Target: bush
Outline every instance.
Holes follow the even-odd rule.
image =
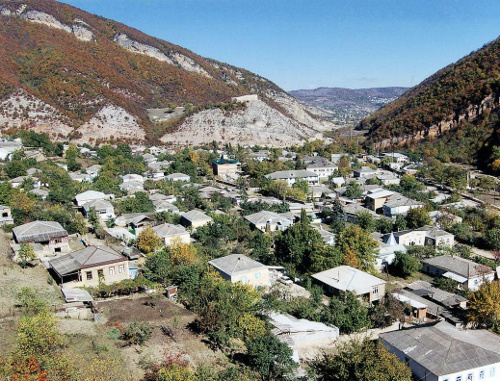
[[[153,329],[149,323],[145,322],[140,323],[136,322],[132,322],[125,328],[121,336],[121,339],[127,342],[128,345],[138,344],[141,345],[147,341],[151,336]]]

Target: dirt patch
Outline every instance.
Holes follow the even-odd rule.
[[[156,300],[154,308],[149,304],[151,297],[136,297],[107,301],[97,302],[97,306],[101,313],[101,326],[109,332],[117,325],[125,326],[133,321],[150,323],[153,328],[152,337],[142,346],[123,347],[122,351],[126,363],[130,364],[129,368],[134,370],[134,379],[140,379],[144,373],[142,367],[146,364],[162,360],[165,351],[175,354],[184,353],[186,358],[194,368],[201,364],[207,364],[224,367],[227,363],[227,358],[219,351],[213,351],[205,344],[203,336],[193,333],[188,327],[196,318],[195,314],[187,310],[181,305],[171,301],[163,296]],[[162,327],[166,328],[169,333],[165,333]]]

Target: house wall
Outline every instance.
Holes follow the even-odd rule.
[[[479,276],[472,278],[467,281],[467,289],[471,291],[475,291],[479,289],[479,287],[483,284],[485,280],[488,282],[490,282],[494,280],[494,273],[490,273],[483,276]],[[500,374],[499,377],[500,379]]]
[[[370,197],[367,197],[366,200],[366,204],[367,208],[373,211],[377,211],[378,209],[382,208],[385,203],[387,198],[380,198],[374,199]]]
[[[333,172],[338,168],[336,167],[327,167],[311,168],[309,167],[305,169],[311,171],[317,174],[319,178],[327,178],[332,175],[333,175]]]
[[[500,379],[500,363],[496,363],[485,367],[475,368],[461,372],[445,375],[443,376],[439,376],[438,381],[456,381],[457,377],[461,377],[461,381],[466,381],[473,380],[471,381],[482,380],[486,380],[495,381]],[[481,378],[481,372],[483,372],[483,378]]]
[[[64,287],[74,288],[83,287],[94,287],[98,286],[99,282],[99,278],[98,271],[102,270],[104,275],[103,282],[106,284],[111,284],[116,283],[129,278],[129,265],[127,260],[123,260],[125,261],[105,265],[88,268],[80,270],[80,281],[69,282],[64,284]],[[92,273],[92,279],[87,279],[87,273]],[[114,274],[112,274],[112,270],[109,269],[114,269]]]
[[[269,280],[269,270],[266,268],[262,268],[257,270],[256,270],[231,276],[231,282],[234,283],[241,282],[245,284],[250,285],[255,287],[260,286],[269,286],[270,281]]]
[[[165,246],[169,246],[175,243],[179,243],[188,244],[191,242],[190,237],[191,237],[189,232],[186,232],[181,234],[164,238]]]
[[[421,246],[425,245],[426,239],[426,232],[424,231],[411,231],[404,235],[398,237],[398,243],[401,245],[409,246],[416,245],[421,245]]]
[[[238,164],[227,163],[225,164],[213,164],[213,168],[214,172],[215,175],[219,175],[236,174],[236,173],[238,169]]]
[[[385,284],[381,284],[373,288],[369,295],[369,302],[371,303],[377,301],[381,299],[385,296]]]

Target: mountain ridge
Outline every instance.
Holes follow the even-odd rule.
[[[272,82],[247,70],[201,56],[175,44],[149,36],[124,24],[85,12],[77,8],[51,0],[0,0],[0,44],[3,48],[2,68],[0,72],[0,101],[5,105],[0,110],[0,121],[5,129],[34,128],[42,130],[50,123],[63,125],[53,137],[72,139],[76,141],[104,140],[108,129],[114,140],[159,140],[173,130],[185,131],[189,138],[189,125],[183,125],[183,120],[164,123],[152,122],[146,109],[185,106],[215,111],[224,106],[227,113],[237,113],[243,115],[239,125],[232,126],[241,131],[242,137],[253,122],[243,109],[230,106],[233,97],[248,94],[257,94],[263,103],[281,114],[280,123],[288,126],[291,132],[288,141],[310,139],[334,126],[305,111],[297,101]],[[32,107],[46,109],[48,105],[55,110],[33,116]],[[116,119],[130,122],[124,132],[120,131],[120,123]],[[279,138],[280,124],[274,133],[272,122],[269,131],[275,138]],[[207,131],[204,141],[212,141]],[[198,128],[198,132],[209,126],[204,124]],[[177,144],[190,144],[185,141],[176,141]],[[14,110],[6,104],[18,106]]]

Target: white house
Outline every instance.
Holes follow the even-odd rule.
[[[380,340],[389,351],[397,356],[400,361],[407,363],[417,380],[436,381],[478,381],[482,380],[495,381],[500,380],[500,337],[486,330],[461,330],[443,320],[442,321],[432,326],[419,326],[380,334]]]
[[[209,264],[216,269],[223,278],[232,282],[233,283],[241,282],[241,283],[250,285],[255,287],[260,286],[269,286],[270,282],[269,275],[269,268],[263,264],[241,254],[234,254],[219,258],[209,261]]]
[[[129,174],[121,176],[123,183],[130,182],[139,182],[143,183],[145,180],[143,176],[138,174]]]
[[[156,233],[164,242],[166,246],[168,246],[178,242],[179,243],[190,244],[190,234],[183,226],[165,223],[160,225],[154,226],[153,229]]]
[[[313,172],[318,175],[319,179],[326,179],[333,175],[334,171],[339,168],[328,160],[321,157],[316,157],[306,168],[307,171]]]
[[[406,197],[398,193],[395,193],[388,198],[383,206],[383,212],[385,216],[390,217],[395,217],[398,215],[406,215],[410,209],[416,208],[420,208],[425,207],[423,203]]]
[[[92,208],[96,211],[97,215],[100,219],[104,221],[115,218],[114,207],[109,201],[105,200],[97,199],[98,200],[93,200],[86,203],[82,206],[84,216],[88,216],[88,215]]]
[[[254,227],[264,232],[269,231],[283,231],[293,224],[294,220],[293,214],[289,213],[277,213],[263,210],[263,211],[252,214],[244,217]]]
[[[77,206],[82,206],[87,203],[91,201],[98,200],[102,200],[111,199],[113,195],[108,195],[102,192],[90,190],[77,194],[75,197],[76,202]]]
[[[293,170],[291,171],[279,171],[271,173],[265,176],[267,179],[274,180],[283,180],[287,182],[290,186],[294,184],[298,178],[303,179],[307,181],[309,185],[315,185],[319,184],[319,177],[316,173],[306,170]]]
[[[182,173],[173,173],[166,176],[165,177],[166,180],[175,181],[190,182],[190,176]]]

